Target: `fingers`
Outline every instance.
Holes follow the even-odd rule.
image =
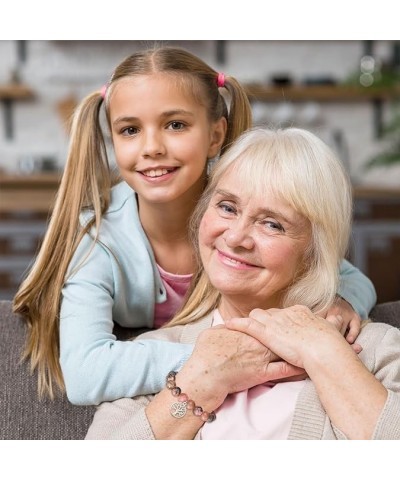
[[[304,369],[294,366],[284,361],[277,361],[275,362],[270,362],[266,369],[266,376],[265,381],[275,381],[282,380],[280,381],[289,380],[298,380],[306,378],[307,376]]]
[[[350,344],[354,342],[356,339],[360,331],[361,327],[361,318],[357,315],[355,315],[352,319],[349,324],[349,330],[345,338]]]
[[[227,328],[245,333],[255,338],[260,342],[264,344],[263,340],[265,340],[265,327],[260,323],[256,320],[249,318],[232,318],[224,321]]]
[[[352,348],[356,354],[359,354],[363,349],[361,345],[356,343],[355,343],[351,344],[351,346]]]
[[[346,329],[344,325],[343,324],[343,319],[341,315],[331,314],[329,314],[326,318],[326,320],[330,323],[343,335],[344,335]]]

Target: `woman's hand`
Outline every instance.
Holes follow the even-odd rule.
[[[303,370],[288,364],[280,359],[256,339],[246,334],[220,326],[216,326],[203,331],[198,338],[191,356],[176,376],[176,385],[191,399],[205,411],[210,412],[218,408],[229,393],[234,393],[277,378],[288,377],[303,373]],[[155,437],[159,439],[188,439],[193,438],[203,423],[199,418],[193,415],[186,415],[184,421],[174,418],[170,413],[171,406],[176,400],[166,388],[155,396],[152,402],[146,407],[145,411]]]
[[[361,318],[353,308],[346,300],[339,296],[338,295],[334,306],[328,309],[325,316],[328,321],[334,319],[334,324],[339,330],[342,335],[344,335],[348,343],[353,344],[360,332],[361,328]]]
[[[218,326],[203,331],[198,338],[193,353],[188,361],[179,373],[179,377],[196,385],[197,389],[204,388],[223,400],[229,393],[233,393],[273,380],[295,376],[304,373],[304,371],[283,361],[268,348],[255,338],[241,332],[228,329],[223,326]]]
[[[328,320],[314,314],[305,306],[294,306],[280,310],[276,309],[264,310],[257,309],[250,312],[249,318],[236,318],[225,321],[226,326],[253,336],[287,361],[306,370],[315,387],[320,400],[332,423],[349,438],[360,439],[370,439],[387,398],[387,392],[383,385],[367,370],[334,324],[338,320],[332,319]]]
[[[282,309],[272,309],[266,310],[256,309],[250,312],[249,318],[236,318],[225,321],[226,327],[240,331],[254,337],[289,363],[301,368],[305,368],[308,358],[317,355],[319,351],[333,350],[334,345],[343,343],[344,339],[336,325],[337,319],[327,320],[311,312],[307,307],[298,305]]]

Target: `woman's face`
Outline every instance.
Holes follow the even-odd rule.
[[[287,204],[283,202],[267,191],[261,196],[250,194],[242,186],[240,176],[232,167],[220,180],[200,224],[199,235],[199,245],[202,262],[213,286],[222,293],[222,302],[227,301],[232,305],[236,305],[243,313],[243,309],[280,307],[285,290],[297,277],[303,266],[304,255],[311,242],[311,227],[310,222]]]

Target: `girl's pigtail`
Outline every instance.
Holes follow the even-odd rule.
[[[248,96],[243,86],[233,77],[225,77],[225,87],[228,91],[230,95],[230,104],[227,122],[228,123],[227,134],[221,150],[222,154],[232,143],[238,137],[245,131],[252,127],[252,111]]]
[[[23,358],[30,358],[31,370],[38,370],[38,388],[40,396],[47,394],[54,399],[54,385],[64,391],[64,383],[59,360],[59,314],[61,294],[70,261],[84,233],[94,224],[99,227],[102,213],[108,208],[110,193],[110,177],[105,144],[99,120],[100,108],[103,102],[100,93],[94,93],[83,100],[73,116],[69,154],[47,231],[36,259],[28,275],[21,285],[14,299],[13,307],[14,312],[22,314],[25,318],[29,327],[28,337]],[[84,228],[80,226],[80,214],[83,208],[94,208],[94,219]]]

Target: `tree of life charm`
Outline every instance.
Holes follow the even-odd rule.
[[[180,418],[184,417],[187,411],[187,402],[176,402],[171,405],[170,410],[171,415],[175,418]]]

